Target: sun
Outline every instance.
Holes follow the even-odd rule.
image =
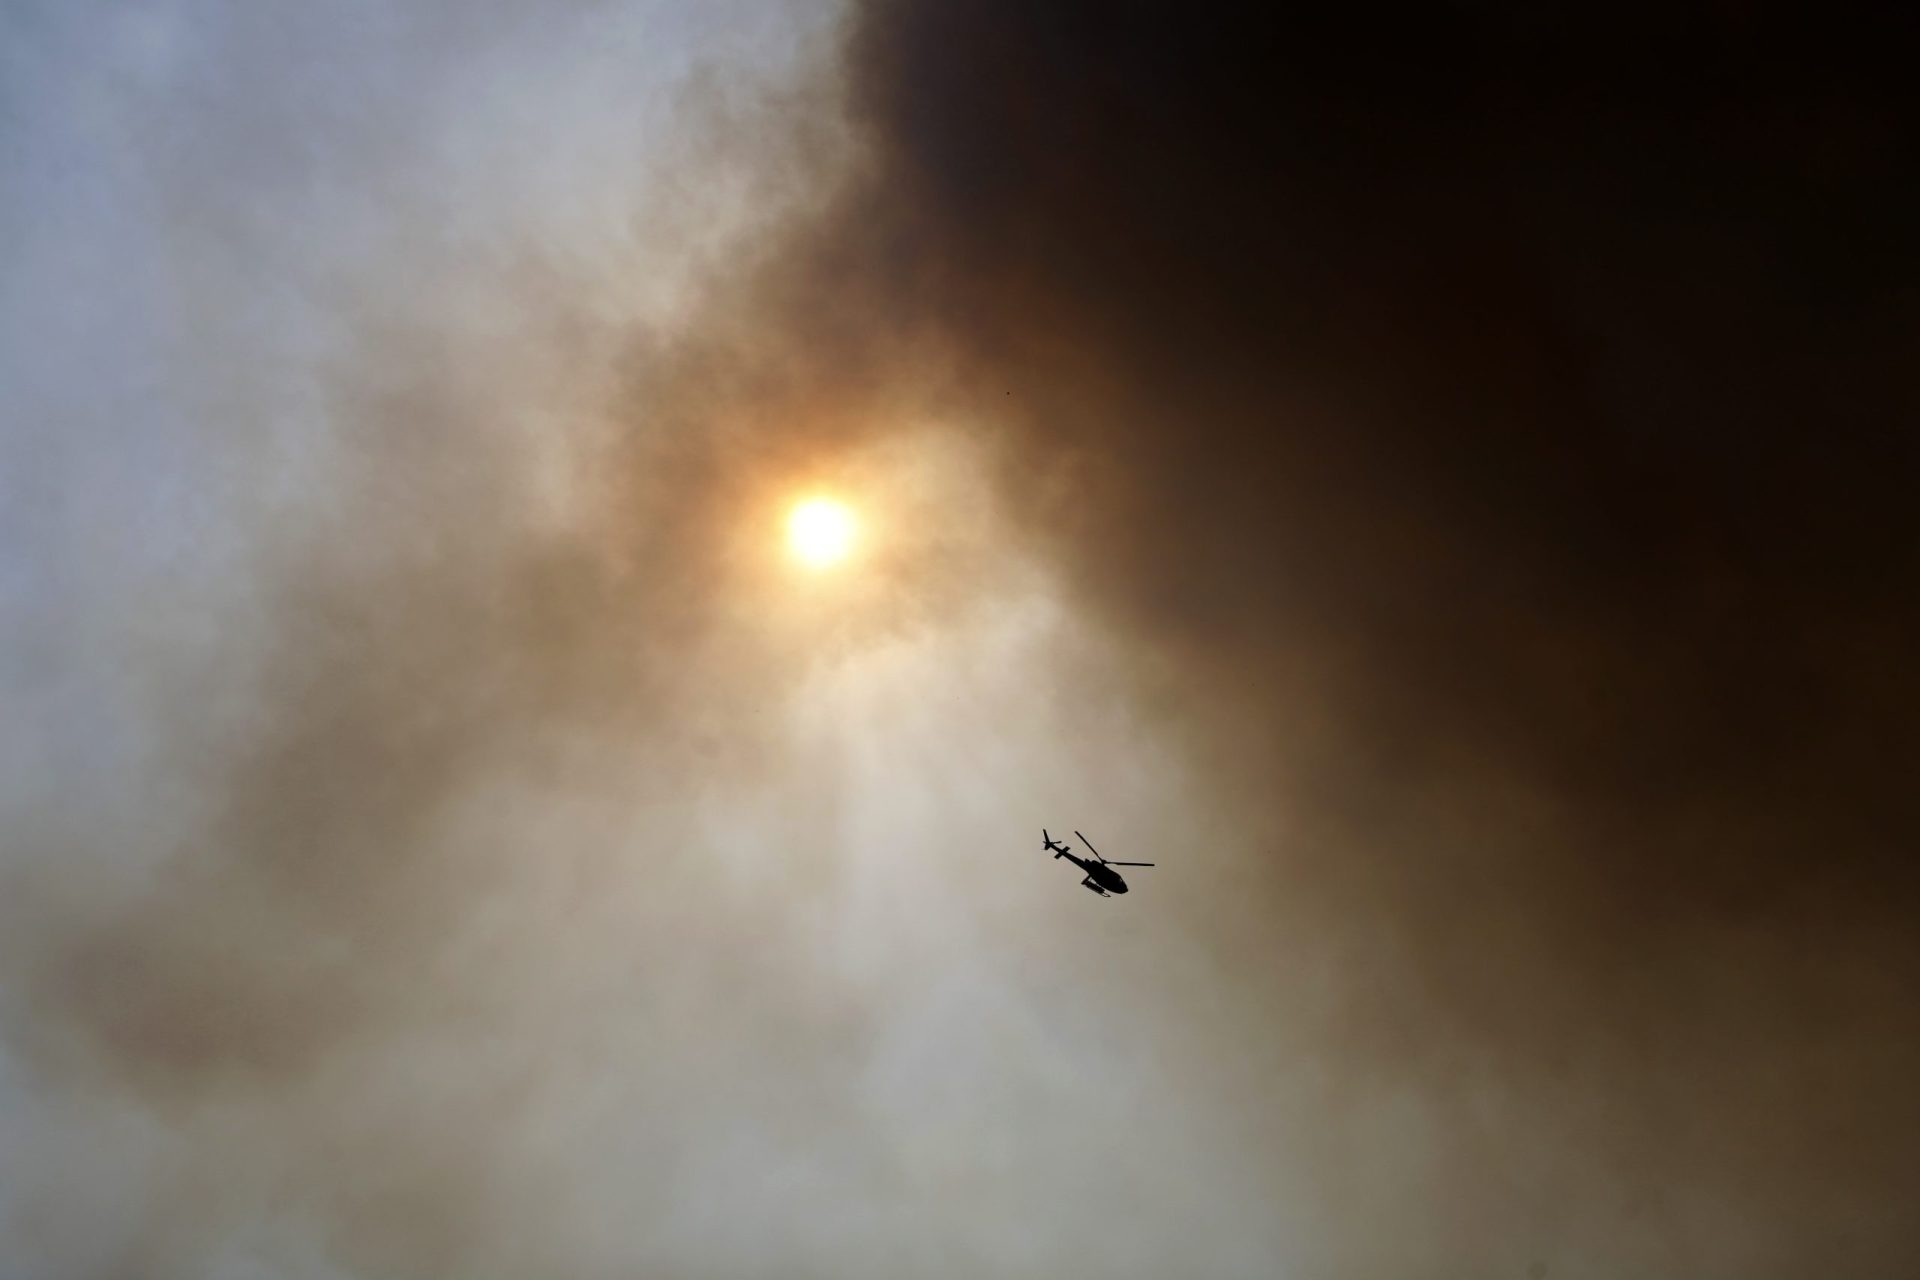
[[[787,525],[789,547],[795,556],[810,567],[824,568],[844,559],[851,549],[857,529],[857,523],[851,509],[832,499],[815,497],[798,503],[790,514]]]

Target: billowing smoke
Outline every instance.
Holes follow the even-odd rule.
[[[1258,1042],[1340,1072],[1328,1123],[1301,1127],[1246,1080],[1238,1105],[1270,1161],[1307,1179],[1308,1219],[1280,1249],[1307,1274],[1516,1274],[1537,1262],[1583,1274],[1898,1274],[1920,1244],[1900,1202],[1915,1187],[1915,981],[1916,681],[1903,660],[1920,619],[1910,346],[1917,274],[1903,246],[1920,194],[1901,152],[1915,125],[1886,34],[1799,28],[1755,13],[1694,12],[1653,27],[1514,13],[1236,19],[1146,5],[876,5],[855,41],[857,93],[889,145],[888,202],[905,213],[919,289],[967,353],[983,401],[1008,388],[1025,488],[1083,618],[1122,638],[1162,732],[1206,778],[1185,800],[1224,846],[1218,889],[1263,918],[1210,930]],[[1275,1062],[1222,1038],[1217,1055]]]
[[[1124,5],[658,3],[20,6],[0,34],[0,1274],[41,1277],[1905,1274],[1915,1261],[1920,1139],[1912,650],[1920,616],[1910,347],[1916,278],[1899,250],[1918,210],[1895,46],[1716,9],[1650,30],[1481,11],[1359,23]],[[812,576],[783,559],[778,526],[794,497],[825,488],[861,509],[856,562]],[[1038,850],[1042,823],[1158,865],[1103,903]]]

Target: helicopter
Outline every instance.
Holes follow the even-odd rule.
[[[1069,852],[1072,846],[1054,841],[1043,827],[1043,849],[1052,851],[1056,860],[1063,856],[1087,872],[1086,878],[1081,882],[1083,886],[1103,897],[1128,892],[1128,887],[1122,876],[1111,868],[1118,866],[1154,866],[1152,862],[1110,862],[1101,855],[1083,833],[1075,832],[1093,855],[1091,860],[1076,857]]]

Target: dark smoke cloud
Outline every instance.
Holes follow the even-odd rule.
[[[1355,1109],[1417,1098],[1427,1151],[1368,1152],[1363,1137],[1326,1137],[1323,1195],[1411,1245],[1326,1234],[1312,1270],[1486,1274],[1520,1238],[1579,1239],[1570,1267],[1785,1276],[1836,1265],[1889,1276],[1912,1264],[1916,1037],[1912,783],[1920,686],[1902,660],[1920,621],[1911,348],[1916,277],[1904,245],[1920,196],[1905,154],[1915,124],[1889,32],[1800,25],[1765,11],[1687,11],[1648,22],[1447,9],[1416,17],[1235,16],[1154,5],[870,5],[854,42],[855,93],[885,155],[884,195],[913,265],[910,305],[954,335],[981,400],[1019,423],[1017,505],[1069,564],[1078,606],[1128,638],[1147,678],[1171,685],[1165,724],[1215,770],[1230,830],[1285,824],[1241,868],[1345,966],[1315,1027],[1370,1084],[1354,1090]],[[1302,957],[1251,924],[1231,959]],[[1283,976],[1264,987],[1276,1017],[1303,985]]]
[[[5,309],[4,854],[0,878],[0,1270],[29,1276],[1904,1274],[1916,1253],[1915,818],[1913,392],[1898,363],[1913,334],[1911,121],[1891,40],[1721,10],[1642,26],[1459,10],[1408,20],[1246,18],[1150,5],[898,2],[811,13],[773,4],[72,10],[9,16]],[[875,534],[859,574],[802,587],[771,552],[785,501],[814,484],[858,494]],[[1083,904],[1012,851],[1044,820],[1161,855],[1132,901]]]

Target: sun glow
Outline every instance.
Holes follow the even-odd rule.
[[[827,498],[810,498],[795,506],[788,519],[788,543],[793,555],[812,568],[824,568],[845,558],[853,544],[857,523],[850,509],[843,504]]]

